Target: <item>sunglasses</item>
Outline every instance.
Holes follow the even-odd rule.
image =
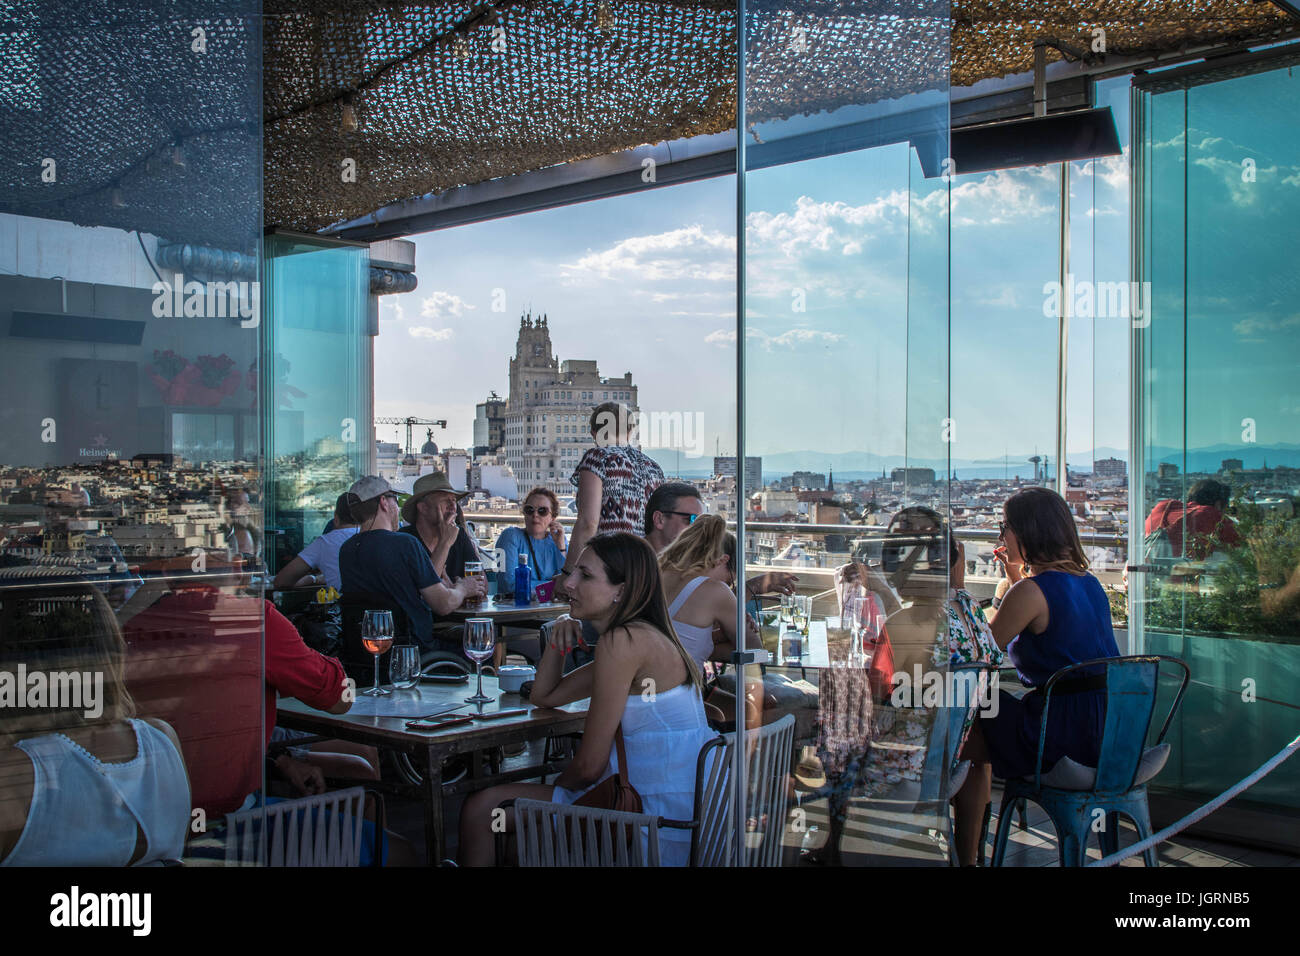
[[[398,493],[392,492],[387,492],[389,493],[384,493],[381,497],[391,500],[395,502],[399,501],[400,497]]]
[[[701,517],[701,515],[693,513],[688,513],[677,511],[665,511],[664,514],[673,515],[685,518],[687,521],[688,525],[693,524],[697,518]]]
[[[1005,522],[999,520],[999,530],[998,535],[999,539],[1003,539],[1005,537],[1006,527]]]
[[[551,512],[548,507],[542,507],[524,506],[523,511],[524,514],[530,516],[534,514],[544,517],[549,516]]]

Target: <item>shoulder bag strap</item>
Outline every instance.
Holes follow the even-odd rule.
[[[615,743],[619,767],[619,775],[623,786],[631,787],[629,771],[621,726],[621,721],[615,733]]]
[[[523,534],[527,543],[531,561],[531,571],[535,579],[539,577],[538,565],[531,536],[525,529]]]

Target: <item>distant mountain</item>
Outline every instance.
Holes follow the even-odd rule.
[[[906,459],[900,455],[881,455],[862,451],[834,452],[801,450],[761,456],[764,482],[771,482],[800,470],[825,475],[830,468],[840,480],[871,480],[902,466],[932,468],[941,475],[949,466],[960,479],[1031,478],[1034,466],[1028,460],[1032,452],[1009,454],[1004,457],[954,458],[950,461],[931,459]],[[1216,473],[1224,459],[1241,458],[1246,469],[1281,466],[1300,467],[1300,444],[1278,443],[1266,446],[1220,444],[1187,451],[1185,465],[1183,450],[1160,445],[1150,449],[1148,460],[1151,471],[1158,463],[1171,463],[1190,473]],[[673,449],[643,449],[669,474],[679,474],[684,478],[706,478],[712,474],[712,456],[691,458]],[[1078,451],[1070,453],[1069,464],[1072,472],[1091,473],[1093,461],[1109,458],[1129,459],[1128,450],[1104,446],[1091,451]]]

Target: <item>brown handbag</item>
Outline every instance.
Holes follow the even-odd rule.
[[[642,798],[628,780],[628,765],[620,722],[615,734],[615,742],[619,771],[605,779],[574,801],[574,806],[579,806],[625,812],[640,813],[643,809]]]

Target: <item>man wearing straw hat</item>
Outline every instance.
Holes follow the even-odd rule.
[[[457,506],[470,492],[455,490],[444,472],[432,472],[417,479],[410,495],[402,505],[400,515],[406,525],[399,530],[417,538],[428,553],[436,574],[444,581],[455,581],[464,577],[466,561],[478,561],[477,549],[471,537],[457,522]]]

